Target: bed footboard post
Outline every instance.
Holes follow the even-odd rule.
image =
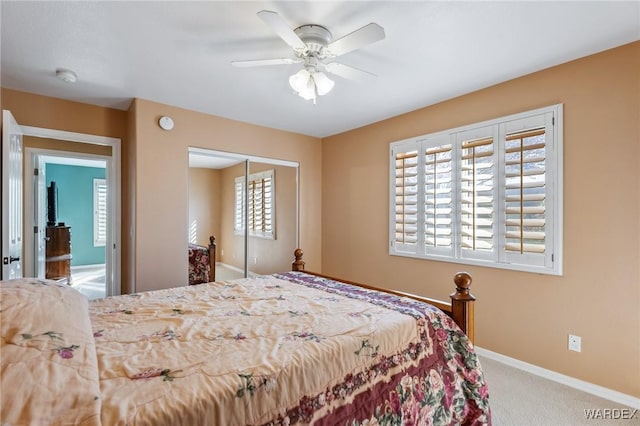
[[[302,259],[303,253],[302,249],[298,248],[294,251],[294,256],[295,260],[292,264],[292,271],[304,271],[305,269],[305,263]]]
[[[468,273],[464,272],[459,272],[454,277],[454,282],[456,286],[456,292],[451,294],[452,317],[462,330],[469,338],[472,343],[474,342],[474,305],[475,297],[471,294],[469,289],[471,285],[472,279]]]
[[[209,239],[209,244],[208,248],[209,252],[209,265],[210,269],[209,274],[209,278],[210,282],[215,282],[215,276],[216,254],[216,238],[212,235]]]

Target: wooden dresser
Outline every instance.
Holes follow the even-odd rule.
[[[69,226],[50,226],[46,228],[46,244],[45,248],[46,260],[46,265],[45,278],[56,280],[71,284],[71,261],[72,257],[71,252],[71,232]]]

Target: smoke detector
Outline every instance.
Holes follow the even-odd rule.
[[[56,77],[57,77],[66,83],[75,83],[77,80],[77,74],[74,72],[70,70],[64,69],[57,69],[56,72]]]

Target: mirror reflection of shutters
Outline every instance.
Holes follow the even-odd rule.
[[[418,151],[414,150],[407,152],[400,152],[395,155],[395,243],[406,246],[409,245],[414,247],[417,243],[417,232],[418,214],[417,210],[418,202]]]
[[[273,202],[274,204],[273,195],[273,177],[270,176],[263,179],[262,183],[263,189],[263,200],[262,198],[263,205],[262,209],[263,213],[263,219],[262,230],[266,235],[273,234]]]
[[[452,144],[447,144],[426,149],[424,156],[425,160],[424,179],[424,200],[425,206],[424,213],[425,227],[424,229],[426,250],[430,247],[452,247],[452,204],[453,200],[452,159]]]
[[[239,177],[235,179],[235,208],[234,225],[234,229],[236,232],[240,232],[244,231],[245,215],[245,186],[243,177]]]
[[[272,216],[273,198],[272,184],[273,180],[270,176],[250,180],[249,187],[250,200],[249,211],[249,218],[250,230],[256,234],[267,235],[273,233],[273,220]]]
[[[545,127],[523,131],[511,133],[506,136],[505,151],[505,202],[506,224],[505,247],[508,252],[521,253],[545,253],[545,191],[545,171],[546,156],[545,147]]]

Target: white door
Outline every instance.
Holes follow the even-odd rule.
[[[47,194],[45,169],[45,162],[36,154],[34,162],[34,221],[36,225],[34,227],[34,248],[35,270],[34,276],[41,278],[45,278],[46,244],[46,223],[47,201]]]
[[[2,280],[22,277],[22,145],[22,130],[10,112],[3,109],[2,160]]]

